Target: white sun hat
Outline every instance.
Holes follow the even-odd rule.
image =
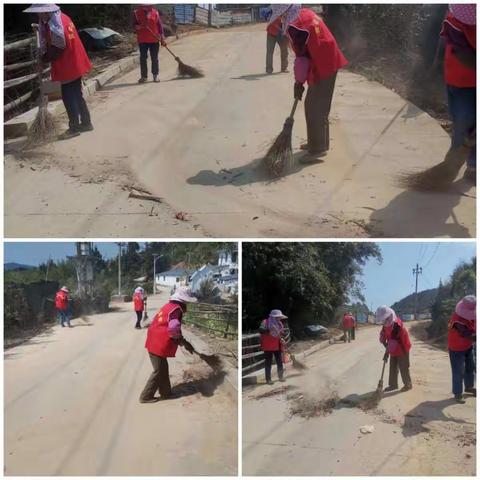
[[[28,8],[22,11],[25,13],[52,13],[57,11],[61,9],[59,6],[55,4],[48,3],[46,4],[33,4]]]
[[[170,296],[170,301],[176,301],[184,303],[193,303],[197,302],[197,298],[191,294],[190,290],[188,288],[183,286],[183,287],[176,288],[178,289]]]

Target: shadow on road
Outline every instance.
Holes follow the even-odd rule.
[[[276,178],[271,175],[264,167],[262,163],[263,158],[258,158],[243,166],[230,169],[223,169],[217,172],[210,170],[202,170],[194,176],[187,179],[187,183],[193,185],[213,186],[220,187],[231,185],[240,187],[257,183],[276,183],[289,176],[297,173],[311,166],[316,166],[324,162],[322,160],[314,164],[309,165],[299,163],[299,159],[306,154],[303,152],[298,152],[293,155],[294,161],[293,167],[286,173],[280,177]]]
[[[212,397],[216,390],[224,381],[226,374],[224,371],[214,372],[205,377],[188,381],[175,385],[171,390],[180,397],[187,397],[199,393],[203,396],[208,397]]]
[[[463,424],[475,426],[475,422],[471,422],[445,414],[444,409],[457,403],[454,398],[447,399],[436,401],[426,401],[421,403],[407,413],[405,415],[404,423],[402,426],[402,433],[404,437],[411,437],[423,433],[428,432],[432,429],[426,426],[427,423],[435,421],[450,422],[459,424]]]
[[[126,83],[122,83],[105,85],[99,90],[100,92],[105,91],[110,91],[123,88],[127,88],[131,87],[138,86],[146,85],[146,83],[142,84],[140,84],[137,82],[124,82]],[[154,82],[150,82],[148,83],[152,83]]]
[[[284,72],[273,72],[275,73],[268,74],[268,73],[248,74],[237,77],[231,77],[231,79],[236,80],[240,80],[253,81],[262,79],[262,78],[276,75],[280,75]]]
[[[409,237],[422,238],[430,238],[444,236],[459,238],[468,238],[472,236],[468,229],[459,222],[453,211],[459,203],[461,198],[471,189],[471,184],[464,179],[460,179],[453,184],[449,192],[441,194],[426,193],[411,191],[404,191],[394,198],[383,209],[379,209],[372,213],[367,229],[372,232],[372,236],[405,238]],[[453,223],[446,224],[449,218],[453,218]],[[408,219],[402,218],[402,211],[407,215]],[[400,225],[404,226],[404,231],[401,230]]]

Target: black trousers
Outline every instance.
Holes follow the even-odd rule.
[[[167,358],[162,357],[149,353],[149,356],[152,364],[153,370],[140,396],[140,400],[147,400],[152,398],[157,391],[158,391],[161,397],[168,397],[171,393],[171,386],[169,376],[169,367]]]
[[[158,57],[160,44],[157,42],[153,43],[139,43],[140,56],[140,60],[141,78],[147,78],[148,76],[147,60],[148,52],[150,52],[151,62],[151,67],[152,75],[158,75],[159,71],[159,62]]]
[[[137,321],[135,327],[140,327],[141,325],[140,323],[142,319],[143,313],[143,311],[136,311]]]
[[[267,382],[271,380],[271,372],[273,356],[275,356],[277,367],[277,371],[279,379],[283,379],[283,368],[282,355],[280,350],[276,351],[264,351],[265,365],[265,376]]]
[[[90,114],[86,103],[82,93],[82,78],[80,77],[72,82],[66,83],[61,85],[62,98],[69,120],[69,128],[72,130],[78,130],[80,123],[87,126],[91,124]]]

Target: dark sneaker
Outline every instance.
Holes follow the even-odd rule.
[[[266,70],[266,74],[270,75],[273,74],[273,70]]]
[[[279,382],[285,382],[285,380],[282,376],[280,379],[279,377]]]
[[[464,178],[469,181],[475,183],[476,183],[476,168],[467,166],[467,167],[464,174]]]
[[[282,69],[281,72],[282,73],[289,73],[289,71],[287,67],[286,69]]]
[[[160,82],[160,80],[157,75],[154,75],[153,78],[153,82],[158,83]]]
[[[413,386],[412,388],[412,385],[405,385],[401,390],[401,392],[405,392],[411,390],[412,390]]]
[[[384,389],[384,392],[389,392],[393,391],[398,390],[398,387],[390,386],[389,386]]]
[[[161,400],[170,400],[177,399],[181,397],[182,396],[178,393],[171,392],[171,393],[167,395],[163,395],[161,396]]]
[[[466,402],[464,398],[463,395],[455,395],[455,397],[454,397],[457,403],[463,404],[467,403]]]
[[[141,403],[155,403],[159,401],[161,399],[158,397],[153,397],[149,398],[146,398],[142,399],[141,397],[140,402]]]
[[[465,393],[467,393],[471,394],[476,397],[476,388],[472,387],[471,388],[467,388],[465,389]]]
[[[76,137],[80,135],[80,132],[77,130],[73,130],[69,128],[64,132],[58,136],[58,140],[67,140]]]
[[[83,124],[80,125],[80,131],[83,132],[93,131],[94,129],[93,125],[91,123],[87,125]]]
[[[267,379],[266,384],[271,385],[275,384],[274,383],[272,380],[268,380]]]
[[[139,84],[145,83],[147,82],[147,78],[141,77],[138,81]]]

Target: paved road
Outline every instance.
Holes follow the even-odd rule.
[[[243,474],[248,475],[366,475],[475,475],[475,399],[470,396],[465,405],[455,404],[450,395],[450,368],[447,354],[414,339],[411,355],[411,367],[414,389],[406,393],[386,394],[376,410],[367,412],[343,402],[339,403],[330,414],[306,419],[290,415],[290,409],[298,403],[287,400],[287,395],[303,395],[306,401],[318,402],[333,397],[335,391],[339,398],[356,403],[361,396],[376,390],[381,368],[382,349],[377,340],[378,327],[359,329],[357,340],[350,345],[338,344],[328,347],[306,358],[308,369],[303,376],[289,369],[286,384],[263,385],[243,389]],[[282,394],[261,399],[256,398],[282,385],[286,385],[290,390]],[[360,427],[373,424],[374,433],[360,434]]]
[[[170,364],[172,383],[182,395],[179,399],[150,404],[139,404],[138,397],[152,368],[144,348],[145,330],[133,330],[134,317],[129,305],[114,312],[88,317],[88,321],[76,320],[72,329],[56,327],[48,334],[37,336],[25,345],[5,351],[5,474],[10,475],[76,475],[89,476],[108,475],[155,476],[178,475],[234,475],[237,471],[237,403],[235,395],[198,360],[182,350]],[[208,352],[201,340],[186,332],[186,336],[201,350]],[[153,311],[165,297],[149,298],[149,308]]]
[[[184,61],[202,67],[207,75],[204,79],[174,80],[176,62],[163,51],[161,58],[161,84],[137,85],[138,72],[134,71],[114,81],[90,100],[96,131],[39,151],[29,157],[7,156],[5,172],[5,229],[8,237],[80,236],[113,237],[121,235],[139,236],[292,237],[338,237],[361,236],[401,237],[475,237],[475,190],[459,176],[450,192],[442,194],[407,192],[395,185],[398,174],[425,168],[440,162],[449,146],[449,138],[435,120],[387,89],[358,75],[343,71],[338,77],[331,120],[332,149],[322,164],[297,167],[286,177],[274,182],[259,168],[259,160],[281,128],[292,104],[292,74],[264,75],[265,34],[264,24],[189,36],[171,46]],[[293,143],[296,159],[300,156],[299,146],[307,134],[301,108],[296,115]],[[129,190],[134,185],[163,198],[163,204],[129,198]],[[174,218],[179,211],[187,213],[188,222],[179,221]]]

